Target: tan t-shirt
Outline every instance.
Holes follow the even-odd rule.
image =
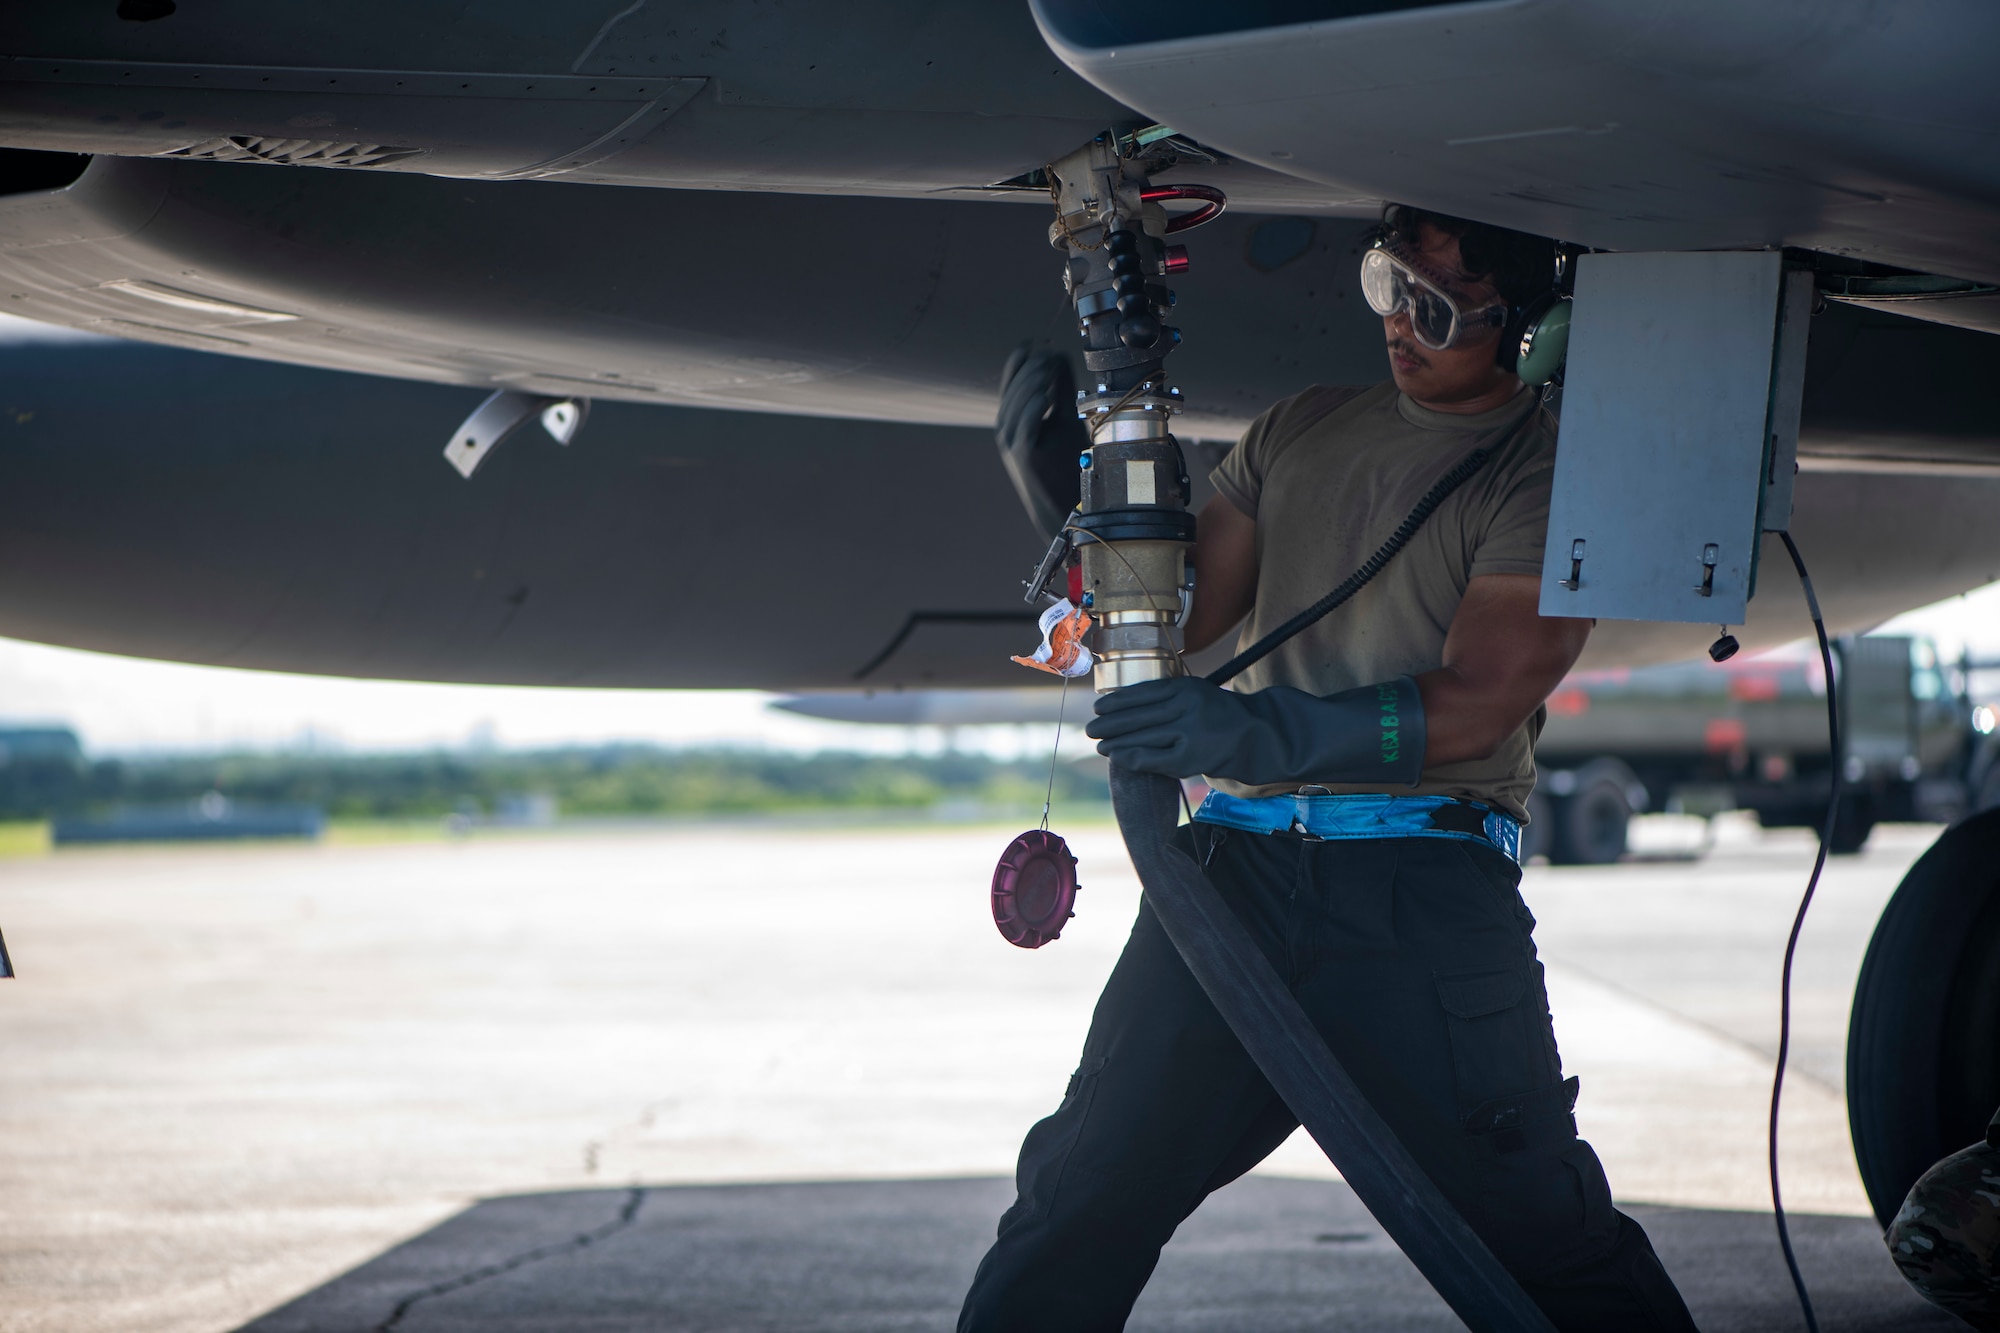
[[[1439,413],[1416,405],[1388,381],[1341,402],[1351,391],[1318,386],[1276,404],[1256,420],[1211,477],[1220,492],[1257,523],[1258,586],[1254,608],[1239,637],[1239,651],[1320,598],[1371,556],[1438,480],[1474,449],[1480,435],[1512,425],[1489,461],[1446,500],[1394,559],[1360,593],[1238,676],[1231,687],[1248,692],[1282,684],[1322,695],[1439,668],[1447,632],[1471,578],[1489,574],[1541,574],[1552,482],[1556,423],[1526,388],[1510,404],[1473,417]],[[1418,786],[1397,791],[1473,798],[1522,817],[1535,779],[1533,748],[1546,716],[1539,710],[1489,758],[1427,767]],[[1214,786],[1241,797],[1297,791],[1293,784],[1251,786],[1216,778]],[[1383,791],[1381,786],[1321,783],[1332,792]]]

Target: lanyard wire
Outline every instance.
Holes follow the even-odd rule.
[[[1045,832],[1049,829],[1050,809],[1052,803],[1053,783],[1058,760],[1069,677],[1061,676],[1062,682],[1059,698],[1059,707],[1055,738],[1052,748],[1048,779],[1040,827]]]

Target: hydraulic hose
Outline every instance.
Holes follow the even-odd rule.
[[[1769,1177],[1778,1239],[1808,1333],[1818,1333],[1816,1314],[1795,1254],[1780,1187],[1779,1144],[1779,1116],[1790,1047],[1794,963],[1803,925],[1823,873],[1838,817],[1842,774],[1839,710],[1835,668],[1825,624],[1806,566],[1790,533],[1782,530],[1779,534],[1798,575],[1816,635],[1825,678],[1831,765],[1829,802],[1822,825],[1815,861],[1787,938],[1781,970],[1780,1032],[1769,1109],[1767,1140]]]

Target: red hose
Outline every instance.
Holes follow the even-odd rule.
[[[1168,234],[1185,231],[1212,220],[1223,212],[1227,202],[1225,194],[1215,187],[1195,184],[1150,186],[1141,191],[1141,199],[1146,202],[1156,202],[1168,200],[1200,200],[1204,206],[1188,213],[1178,214],[1170,218],[1165,229]]]

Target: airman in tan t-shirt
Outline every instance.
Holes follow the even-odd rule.
[[[1211,478],[1220,494],[1255,523],[1258,573],[1254,607],[1238,637],[1239,650],[1315,601],[1369,557],[1438,478],[1472,451],[1481,436],[1515,424],[1483,468],[1448,498],[1383,572],[1346,603],[1243,672],[1232,687],[1245,692],[1283,684],[1322,696],[1400,676],[1417,676],[1442,666],[1445,638],[1471,579],[1488,573],[1540,576],[1554,462],[1555,421],[1526,386],[1500,408],[1459,416],[1424,408],[1387,382],[1362,391],[1318,386],[1282,401],[1258,417]],[[1489,756],[1427,767],[1414,793],[1473,798],[1522,818],[1534,782],[1533,747],[1545,717],[1539,708]],[[1298,790],[1291,783],[1253,786],[1213,777],[1213,786],[1239,796],[1263,796]],[[1330,781],[1311,785],[1336,793],[1371,789]]]

